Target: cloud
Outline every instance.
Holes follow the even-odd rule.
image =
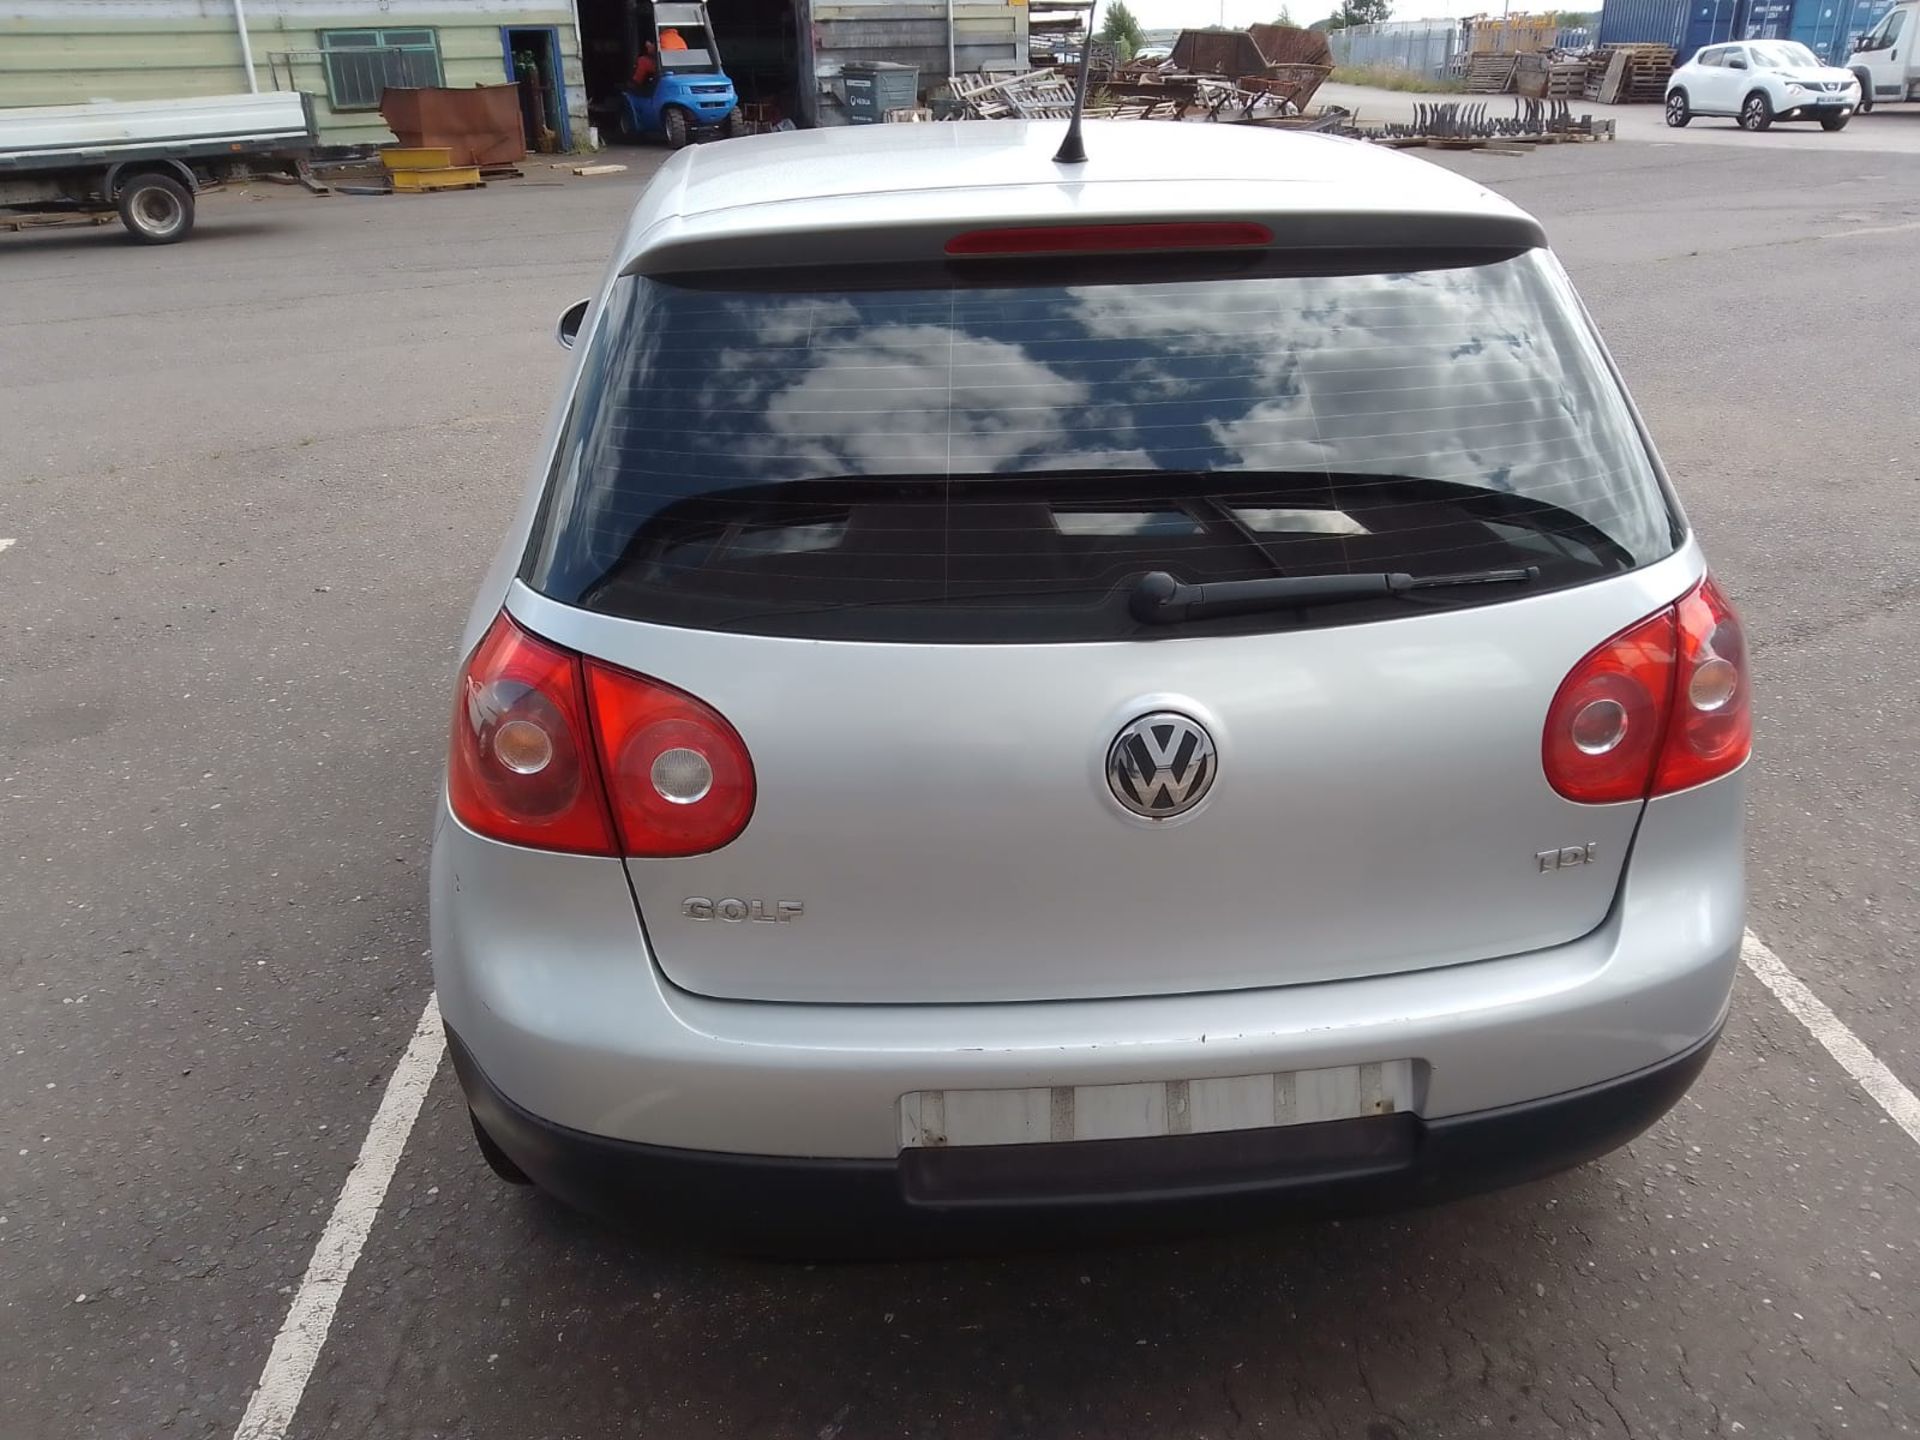
[[[1067,414],[1088,402],[1089,389],[1031,358],[1021,346],[929,325],[883,325],[813,347],[813,362],[801,378],[770,396],[764,408],[771,453],[803,474],[936,474],[998,471],[1028,452],[1057,454],[1067,434]]]

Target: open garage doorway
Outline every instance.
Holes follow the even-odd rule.
[[[555,27],[502,28],[502,42],[507,74],[519,87],[521,123],[528,151],[536,153],[556,153],[572,149],[571,125],[567,110],[559,33]]]
[[[808,0],[708,0],[713,42],[740,98],[743,113],[756,129],[770,129],[783,120],[807,124],[812,68]],[[589,113],[604,139],[612,140],[619,132],[611,122],[622,93],[632,85],[643,42],[655,34],[653,6],[648,0],[578,0],[583,75]]]

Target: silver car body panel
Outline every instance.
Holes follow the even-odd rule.
[[[443,811],[432,857],[432,945],[442,1013],[507,1097],[546,1120],[595,1135],[687,1149],[780,1156],[891,1157],[900,1150],[899,1100],[912,1092],[1224,1077],[1408,1059],[1419,1062],[1425,1085],[1415,1108],[1428,1119],[1466,1114],[1578,1089],[1664,1061],[1713,1032],[1724,1015],[1737,965],[1743,920],[1743,779],[1738,775],[1648,803],[1616,901],[1603,924],[1577,941],[1530,954],[1389,976],[1225,993],[1029,1004],[811,1005],[701,999],[673,986],[652,962],[619,861],[521,850],[474,836]]]
[[[1594,929],[1607,913],[1641,805],[1580,806],[1555,794],[1540,769],[1540,725],[1557,686],[1588,650],[1684,593],[1705,570],[1691,545],[1664,561],[1608,580],[1530,598],[1367,623],[1245,636],[1068,645],[888,645],[785,639],[647,625],[555,604],[516,582],[507,608],[534,633],[696,694],[729,718],[754,756],[759,796],[745,833],[711,855],[627,862],[655,957],[673,982],[696,993],[735,998],[873,1003],[1072,999],[1294,984],[1457,964],[1561,944]],[[1201,805],[1170,822],[1140,820],[1115,801],[1104,772],[1110,742],[1132,719],[1163,709],[1198,718],[1219,748],[1217,776]],[[686,914],[688,898],[801,905],[790,923],[729,922]],[[1576,846],[1591,863],[1543,871],[1536,855]]]

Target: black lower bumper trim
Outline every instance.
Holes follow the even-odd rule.
[[[741,1155],[652,1146],[592,1135],[545,1121],[510,1101],[489,1081],[457,1034],[448,1030],[449,1045],[468,1104],[490,1137],[543,1191],[604,1220],[749,1250],[859,1253],[1148,1234],[1295,1218],[1356,1214],[1419,1206],[1527,1181],[1591,1160],[1630,1141],[1671,1109],[1705,1066],[1719,1032],[1666,1062],[1599,1085],[1509,1107],[1434,1120],[1403,1114],[1261,1130],[1091,1142],[909,1150],[897,1159],[834,1159]]]

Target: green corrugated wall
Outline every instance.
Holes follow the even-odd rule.
[[[101,20],[0,18],[0,107],[78,103],[94,99],[133,100],[244,92],[247,88],[238,38],[231,20],[191,18]],[[557,26],[568,86],[577,90],[581,77],[570,9],[530,5],[523,11],[492,7],[469,18],[442,11],[419,17],[397,4],[390,10],[347,6],[337,19],[316,20],[305,15],[295,25],[270,14],[249,18],[249,31],[259,88],[302,89],[314,95],[324,141],[337,144],[384,143],[393,139],[377,112],[353,111],[336,114],[327,103],[324,71],[316,56],[320,28],[432,29],[438,33],[445,84],[456,87],[506,81],[500,33],[503,26]]]

